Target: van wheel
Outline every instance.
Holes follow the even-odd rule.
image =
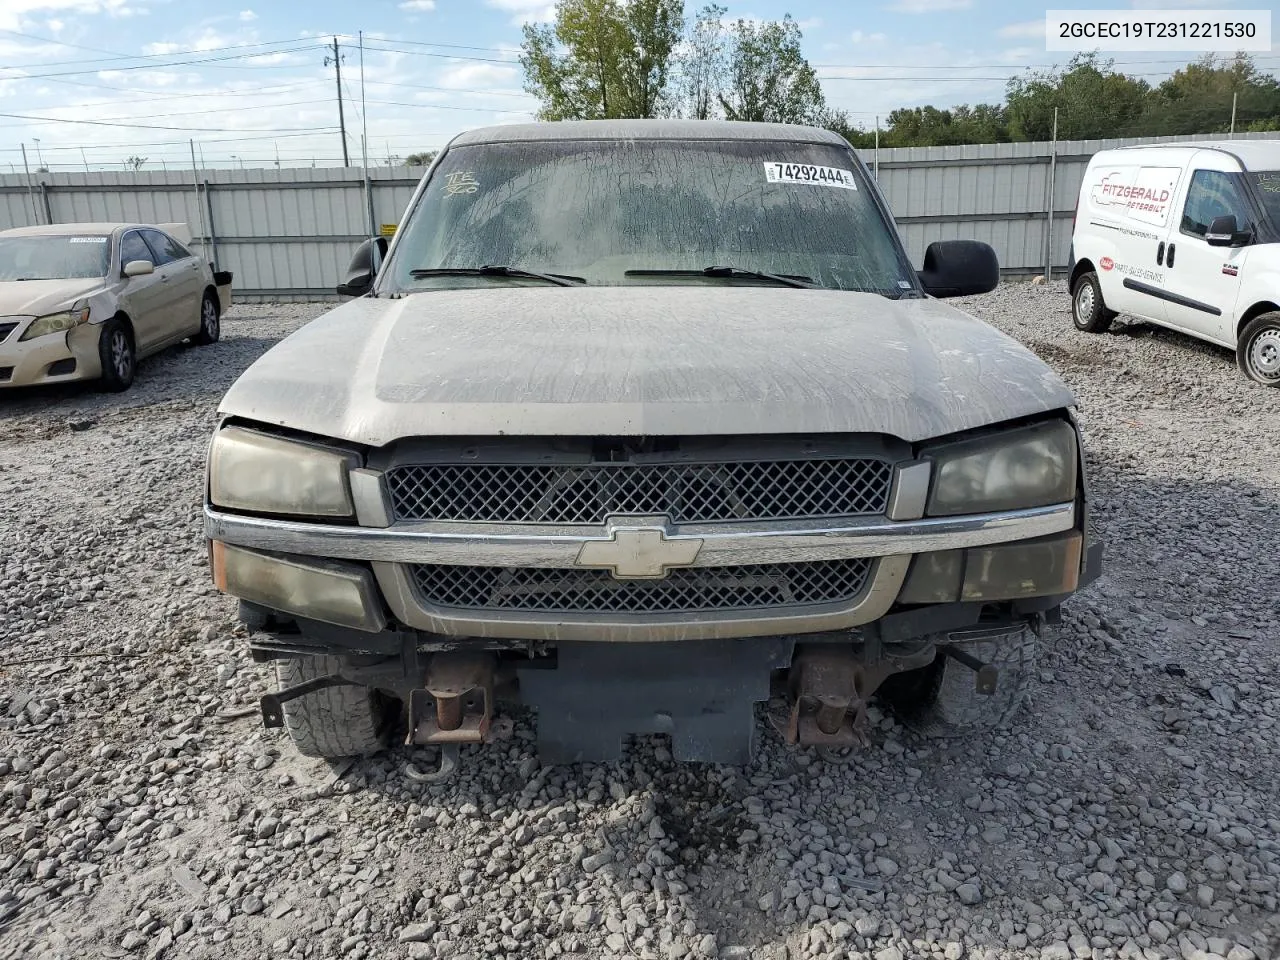
[[[1096,273],[1090,271],[1082,274],[1077,278],[1072,293],[1072,314],[1075,327],[1082,331],[1094,333],[1106,332],[1117,313],[1106,308]]]
[[[1246,325],[1238,341],[1237,350],[1237,362],[1242,372],[1253,381],[1267,386],[1280,387],[1280,312],[1269,312],[1256,317]]]

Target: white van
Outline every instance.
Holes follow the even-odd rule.
[[[1073,320],[1079,330],[1103,332],[1117,313],[1132,315],[1235,350],[1241,371],[1258,383],[1280,387],[1280,139],[1128,147],[1099,152],[1089,161],[1076,208],[1069,273]]]

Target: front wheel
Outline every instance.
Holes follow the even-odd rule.
[[[1238,341],[1237,350],[1237,362],[1242,372],[1254,382],[1273,387],[1280,386],[1280,312],[1269,312],[1256,317],[1245,326]]]
[[[199,345],[209,345],[218,341],[220,334],[220,320],[217,302],[210,292],[206,292],[203,296],[201,306],[201,321],[200,330],[193,338],[193,342]]]
[[[1100,333],[1106,331],[1117,314],[1105,306],[1097,274],[1091,271],[1082,274],[1078,277],[1072,291],[1072,315],[1074,324],[1077,329],[1086,332]]]
[[[925,736],[946,738],[988,732],[1006,725],[1024,702],[1036,662],[1037,636],[1028,626],[994,629],[977,629],[952,635],[948,640],[956,642],[964,651],[998,670],[996,690],[988,696],[976,691],[976,675],[969,667],[940,652],[932,665],[892,677],[881,688],[881,696],[909,727]]]
[[[283,706],[285,725],[299,752],[305,756],[335,759],[373,754],[386,746],[394,725],[393,705],[376,691],[361,686],[343,685],[324,688],[286,702]],[[277,677],[280,689],[340,672],[339,658],[327,656],[306,656],[277,662]]]
[[[125,323],[118,318],[113,318],[102,325],[99,343],[99,350],[102,372],[100,385],[103,390],[111,392],[120,392],[128,389],[133,382],[136,370],[136,352],[131,332]]]

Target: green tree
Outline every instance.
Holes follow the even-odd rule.
[[[421,152],[412,153],[405,158],[404,163],[405,166],[429,166],[437,155],[437,151],[425,151]]]
[[[520,61],[525,73],[525,88],[541,101],[538,116],[542,120],[654,117],[665,109],[673,52],[684,30],[683,0],[558,0],[554,25],[525,25]]]
[[[1221,61],[1209,54],[1177,71],[1152,92],[1141,131],[1145,135],[1177,135],[1211,132],[1224,132],[1229,130],[1233,97],[1236,101],[1236,124],[1238,129],[1275,130],[1280,116],[1280,85],[1274,77],[1260,72],[1248,54],[1241,53]]]
[[[1074,55],[1064,70],[1035,71],[1010,79],[1006,87],[1008,130],[1012,140],[1048,140],[1052,137],[1054,108],[1058,109],[1058,136],[1062,139],[1083,139],[1126,136],[1144,115],[1150,88],[1147,82],[1113,71],[1113,61],[1100,61],[1095,53]]]
[[[728,88],[719,98],[724,114],[732,120],[819,124],[828,116],[825,99],[815,71],[801,53],[800,46],[803,33],[788,13],[782,20],[759,24],[738,19],[732,30]]]
[[[890,146],[933,146],[975,143],[1006,142],[1008,137],[1003,106],[979,104],[975,106],[963,105],[946,110],[929,106],[897,109],[891,112],[887,119],[887,128],[881,142]]]
[[[719,96],[723,92],[727,78],[727,32],[724,20],[726,8],[713,3],[698,12],[684,45],[684,50],[679,59],[681,113],[695,119],[710,119],[719,113]]]
[[[876,137],[874,131],[868,131],[854,123],[847,112],[839,110],[830,110],[821,125],[841,136],[855,148],[868,149],[875,147]]]

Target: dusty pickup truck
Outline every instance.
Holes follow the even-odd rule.
[[[605,121],[491,127],[456,137],[422,178],[394,240],[363,243],[339,292],[353,297],[271,348],[226,393],[208,455],[205,519],[213,581],[239,601],[255,659],[276,662],[280,690],[261,699],[265,725],[286,728],[303,754],[333,758],[377,751],[391,740],[440,747],[440,769],[410,776],[437,779],[456,766],[459,747],[508,737],[515,703],[535,710],[539,751],[546,762],[609,761],[631,734],[668,734],[677,760],[747,763],[766,717],[788,743],[844,757],[863,740],[867,703],[875,694],[923,732],[966,735],[1001,725],[1020,707],[1044,627],[1059,620],[1061,602],[1100,573],[1072,394],[1030,351],[939,298],[990,291],[1000,280],[993,249],[975,241],[934,242],[913,270],[878,186],[846,141],[827,131],[794,126],[717,122]]]

